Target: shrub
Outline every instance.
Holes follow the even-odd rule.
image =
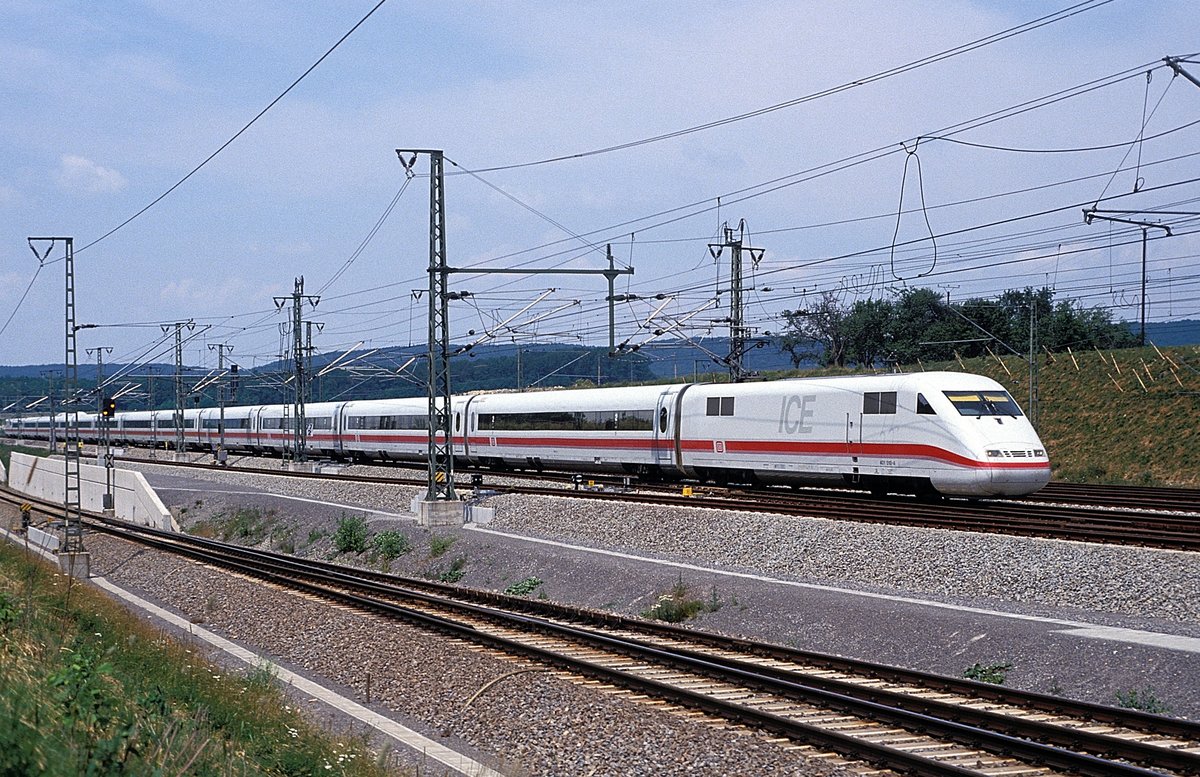
[[[963,676],[976,681],[1000,685],[1005,683],[1007,673],[1014,667],[1009,663],[996,663],[984,665],[985,664],[976,663],[965,670]]]
[[[1118,706],[1128,709],[1133,709],[1154,714],[1166,714],[1170,711],[1168,707],[1158,699],[1151,689],[1147,688],[1140,691],[1136,690],[1115,693]]]
[[[465,573],[466,556],[458,556],[452,562],[448,570],[442,573],[439,577],[440,582],[457,583],[462,579]]]
[[[436,558],[445,554],[454,543],[456,539],[454,535],[446,535],[444,536],[435,536],[430,538],[430,556]]]
[[[390,561],[411,551],[411,544],[406,536],[396,531],[390,530],[379,533],[374,537],[373,546],[376,553],[385,560]]]
[[[531,576],[511,585],[503,593],[514,596],[526,596],[532,593],[536,589],[544,583],[540,578]]]
[[[368,544],[369,530],[365,518],[358,516],[348,516],[339,520],[338,526],[333,536],[333,545],[339,553],[361,553],[367,550]]]

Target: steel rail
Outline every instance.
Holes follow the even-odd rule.
[[[1025,501],[1013,501],[924,503],[914,500],[879,499],[856,493],[800,492],[789,494],[753,491],[748,497],[710,496],[697,497],[665,492],[642,493],[495,484],[486,487],[493,492],[590,499],[613,499],[650,504],[735,511],[764,511],[782,514],[856,521],[1115,544],[1125,544],[1179,550],[1200,551],[1200,513],[1193,516],[1174,516],[1157,512],[1104,510],[1041,505]],[[142,463],[283,477],[332,480],[340,482],[422,486],[425,480],[366,475],[330,474],[247,467],[225,468],[194,462],[161,462],[136,459]],[[896,510],[898,503],[905,507],[903,513]]]
[[[805,743],[826,747],[846,755],[920,774],[969,774],[973,772],[742,705],[718,700],[701,693],[617,670],[487,632],[469,624],[373,598],[381,594],[430,601],[430,597],[355,579],[352,575],[315,570],[291,559],[275,559],[276,563],[248,562],[220,548],[181,545],[173,540],[146,537],[142,543],[300,589],[304,592],[401,618],[508,652],[525,656],[685,704],[736,722],[760,726]],[[669,650],[491,609],[438,600],[436,605],[525,627],[612,650],[641,659],[651,659],[722,679],[734,679],[784,697],[821,705],[911,730],[935,735],[1004,756],[1093,777],[1150,777],[1158,772],[977,727],[1002,717],[975,710],[973,725],[950,720],[929,712],[920,712],[894,706],[896,694],[876,690],[872,696],[892,703],[857,697],[764,674],[759,667],[745,668],[682,650]],[[1159,755],[1170,759],[1174,752],[1109,738],[1100,739],[1079,730],[1068,730],[1077,740],[1102,752],[1122,752],[1122,756],[1141,761]],[[371,596],[342,591],[296,577],[365,589]],[[924,708],[944,713],[943,706],[924,700]],[[1200,768],[1200,757],[1191,756],[1192,767]]]
[[[639,652],[694,671],[732,675],[768,691],[911,728],[936,731],[942,736],[979,747],[980,726],[989,726],[1000,739],[991,739],[988,749],[1087,774],[1149,774],[1144,770],[1124,767],[1105,761],[1078,760],[1079,754],[1027,742],[1019,737],[1035,737],[1097,753],[1121,751],[1121,757],[1178,770],[1200,771],[1200,756],[1059,727],[925,699],[913,701],[893,691],[869,690],[843,681],[806,678],[800,684],[794,671],[766,668],[681,648],[670,651],[628,639],[580,632],[576,628],[456,602],[452,607],[491,620],[515,619],[527,627],[600,643],[625,654]],[[397,587],[394,579],[383,585],[342,568],[330,570],[328,564],[309,564],[290,557],[152,530],[139,529],[145,543],[238,569],[249,575],[291,579],[299,575],[366,590],[377,595],[400,596],[446,607],[440,597]],[[444,619],[424,614],[417,621],[447,629]],[[1018,738],[1010,742],[995,731],[1010,732]],[[318,595],[333,595],[328,590],[310,590]],[[822,739],[821,745],[833,747],[835,743]],[[125,534],[126,527],[108,529]],[[749,714],[742,709],[733,716]]]

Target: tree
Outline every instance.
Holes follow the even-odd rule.
[[[846,331],[845,324],[848,314],[848,309],[833,292],[824,292],[818,301],[805,310],[783,310],[785,323],[781,341],[781,348],[790,354],[793,364],[798,367],[805,359],[815,359],[824,365],[844,366],[846,353]]]

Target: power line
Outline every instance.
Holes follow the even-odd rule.
[[[1085,1],[982,38],[858,79],[770,106],[649,137],[591,150],[526,162],[475,169],[476,174],[524,168],[589,157],[637,147],[700,132],[764,115],[833,95],[895,76],[975,50],[1106,5],[1113,0]]]
[[[76,253],[83,251],[103,241],[142,215],[168,196],[206,165],[252,126],[297,86],[381,7],[387,0],[380,0],[375,6],[295,80],[246,124],[176,183],[140,210],[98,238],[78,249]]]

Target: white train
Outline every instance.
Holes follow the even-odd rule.
[[[1051,468],[1043,443],[1010,395],[993,379],[965,373],[924,373],[797,379],[741,384],[687,384],[455,396],[452,405],[455,461],[492,467],[628,473],[655,479],[798,484],[849,483],[878,492],[936,493],[973,497],[1029,494],[1048,483]],[[419,398],[310,404],[306,408],[307,442],[311,455],[420,461],[427,451],[427,400]],[[293,423],[288,405],[226,407],[225,442],[230,451],[277,452],[291,446]],[[109,432],[113,444],[174,445],[173,410],[119,413]],[[184,411],[185,440],[190,447],[212,449],[220,439],[219,411],[214,407]],[[12,436],[48,438],[49,417],[6,420],[5,431]],[[85,440],[97,436],[95,414],[80,415]]]

